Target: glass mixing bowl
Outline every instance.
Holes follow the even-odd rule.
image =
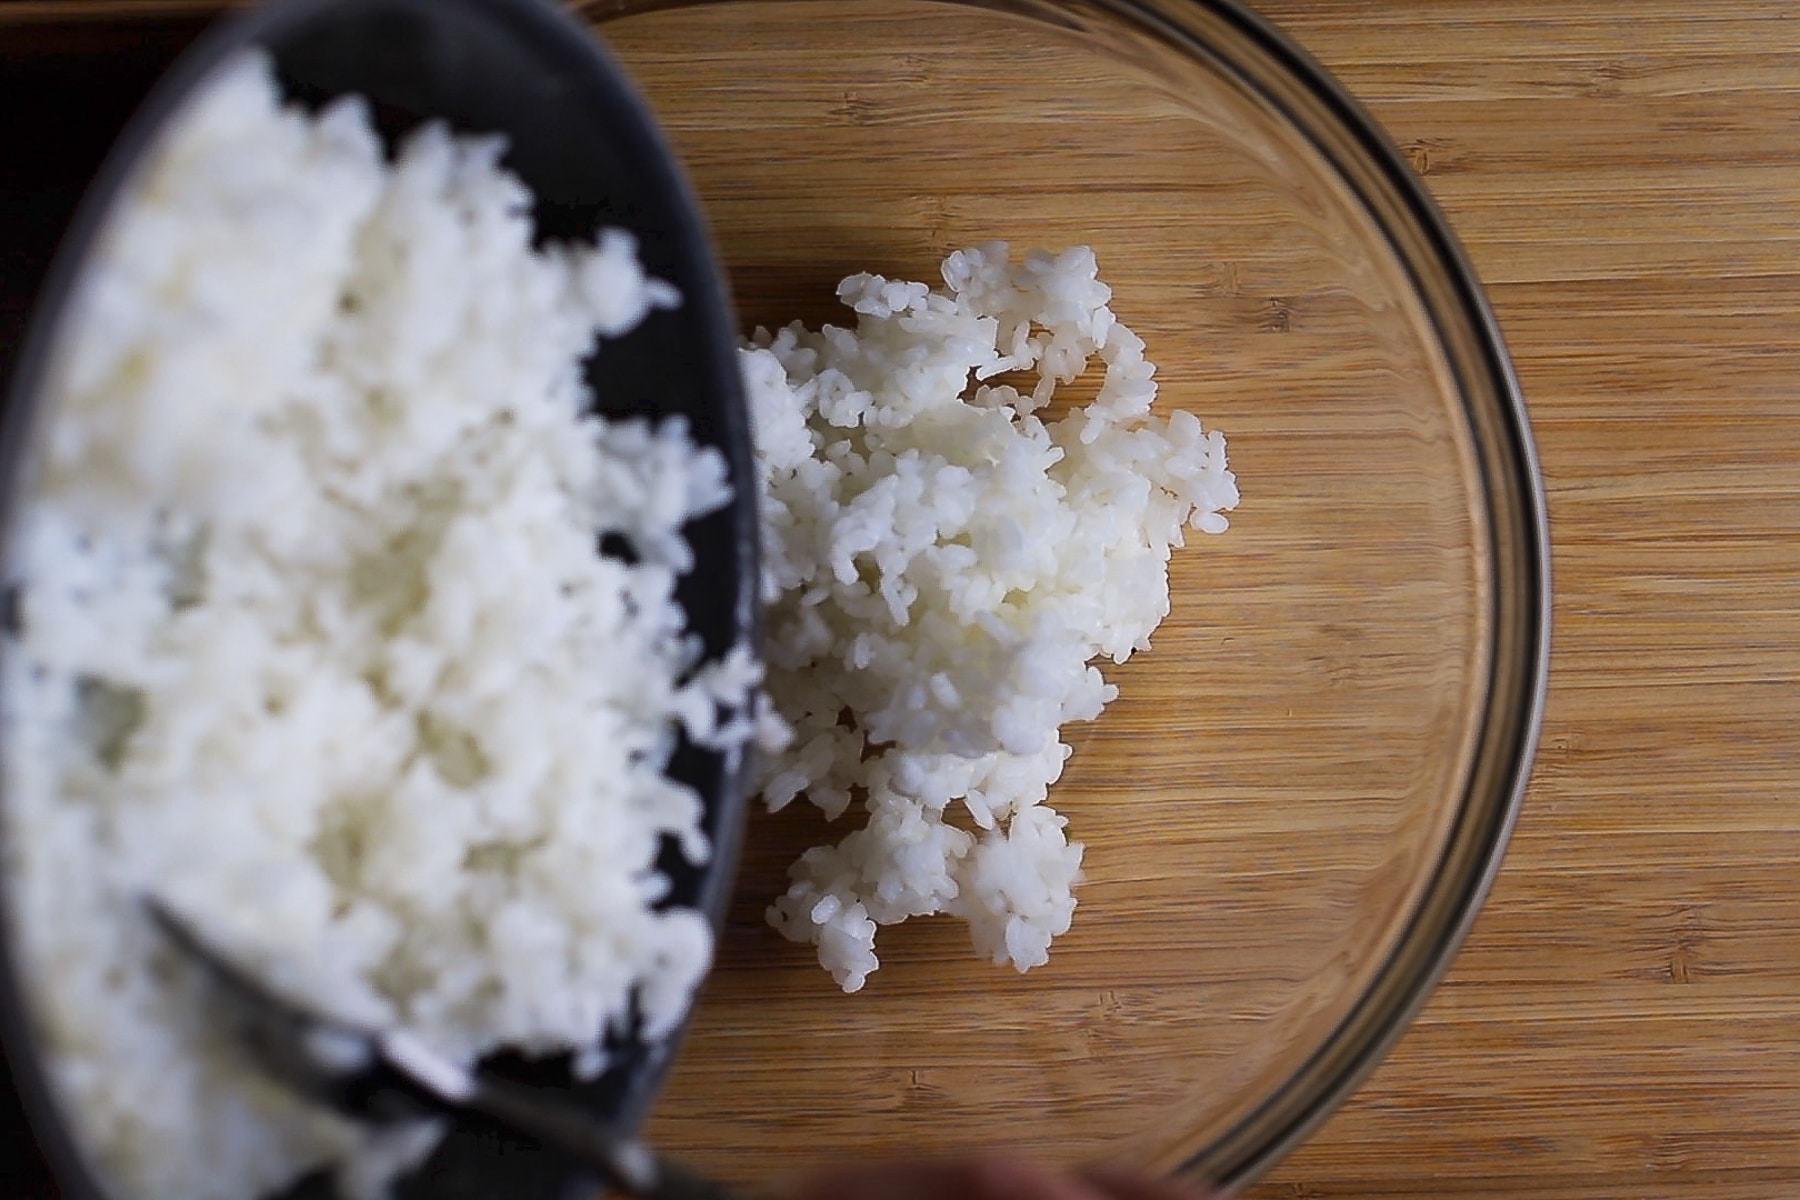
[[[1320,68],[1258,20],[1224,0],[745,0],[695,7],[641,0],[576,4],[632,72],[682,155],[728,266],[744,324],[848,319],[831,298],[837,278],[862,268],[929,280],[947,250],[999,237],[1026,246],[1094,245],[1120,316],[1147,339],[1167,407],[1186,407],[1226,433],[1245,499],[1223,537],[1198,537],[1172,561],[1173,609],[1148,652],[1107,673],[1123,693],[1099,721],[1066,730],[1076,752],[1051,798],[1089,850],[1075,923],[1044,967],[1022,976],[975,960],[957,923],[918,921],[882,932],[883,967],[852,997],[762,921],[800,849],[842,835],[800,807],[753,820],[719,963],[648,1131],[661,1147],[719,1175],[746,1181],[831,1158],[1010,1146],[1056,1161],[1108,1160],[1243,1185],[1293,1145],[1375,1065],[1448,964],[1496,869],[1527,770],[1544,682],[1548,583],[1542,495],[1520,398],[1486,303],[1442,220],[1388,141]],[[106,64],[80,74],[97,154],[161,63],[222,0],[145,0],[83,13],[78,48]],[[67,47],[30,23],[48,4],[24,7],[19,74]],[[39,149],[86,145],[61,111]],[[0,317],[15,319],[31,296],[0,275]],[[64,153],[70,169],[50,209],[81,194],[82,155]]]
[[[805,947],[785,943],[762,919],[800,848],[842,836],[802,806],[754,818],[720,962],[648,1132],[661,1147],[729,1178],[750,1180],[830,1156],[937,1153],[1001,1144],[1056,1161],[1102,1159],[1242,1185],[1296,1143],[1373,1067],[1443,972],[1496,870],[1527,771],[1545,678],[1548,578],[1542,495],[1523,406],[1493,319],[1452,235],[1399,154],[1323,70],[1249,12],[1218,0],[985,0],[967,5],[896,0],[756,0],[695,6],[609,0],[582,8],[637,80],[686,163],[727,264],[744,325],[850,319],[832,298],[835,280],[858,269],[929,281],[947,250],[999,238],[1021,248],[1092,244],[1121,319],[1141,333],[1160,368],[1161,406],[1190,409],[1226,434],[1244,498],[1225,536],[1196,538],[1172,561],[1173,610],[1148,651],[1108,674],[1123,693],[1098,721],[1065,731],[1076,752],[1051,797],[1088,853],[1075,923],[1044,967],[1021,976],[973,959],[960,924],[916,921],[882,932],[883,965],[860,995],[842,996]]]

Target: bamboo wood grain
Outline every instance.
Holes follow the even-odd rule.
[[[1357,92],[1421,166],[1489,285],[1529,399],[1551,500],[1557,603],[1551,693],[1538,769],[1505,871],[1457,965],[1406,1041],[1337,1117],[1256,1191],[1258,1197],[1774,1198],[1800,1194],[1800,891],[1791,868],[1800,849],[1800,692],[1800,414],[1794,381],[1800,372],[1800,12],[1784,4],[1364,4],[1291,2],[1264,6]]]
[[[1461,1195],[1532,1200],[1774,1200],[1800,1194],[1800,415],[1800,9],[1791,4],[1584,0],[1266,0],[1261,6],[1367,103],[1432,187],[1489,287],[1528,397],[1550,494],[1556,569],[1556,643],[1543,747],[1507,867],[1453,971],[1395,1053],[1336,1117],[1250,1193],[1261,1200],[1338,1200]],[[953,929],[904,929],[891,948],[898,985],[845,1001],[821,993],[802,952],[787,956],[756,923],[758,902],[811,831],[789,814],[753,846],[719,987],[769,994],[748,972],[773,971],[796,1011],[703,1025],[695,1040],[723,1069],[685,1059],[658,1125],[680,1144],[711,1138],[715,1154],[756,1157],[800,1124],[861,1148],[920,1149],[883,1130],[916,1130],[972,1088],[1008,1102],[1057,1078],[1005,1062],[1014,981],[969,970]],[[1070,934],[1054,987],[1038,992],[1051,1047],[1073,1059],[1120,1062],[1118,1094],[1132,1123],[1183,1098],[1132,1082],[1154,1078],[1159,1043],[1132,1030],[1185,1028],[1180,976],[1169,960],[1117,987],[1112,952],[1152,946],[1173,901],[1157,881],[1224,850],[1186,824],[1179,839],[1083,901],[1106,942]],[[1235,785],[1212,799],[1234,831],[1276,855],[1286,830],[1339,817],[1255,804],[1281,786],[1283,745],[1250,717],[1226,728],[1145,658],[1105,736],[1148,747],[1162,734],[1234,738]],[[829,1092],[796,1107],[793,1076],[806,1059],[879,1055],[851,1016],[841,1032],[798,1047],[769,1032],[820,1002],[887,1006],[883,1038],[932,1038],[934,1020],[964,1027],[902,1079],[851,1079],[859,1101],[843,1111]],[[1255,641],[1279,607],[1246,602],[1235,635],[1179,618],[1157,652],[1209,654],[1246,679],[1283,653],[1352,688],[1357,665],[1329,647]],[[752,316],[823,315],[819,289],[850,262],[781,260],[780,224],[812,202],[797,184],[787,213],[720,210],[770,267]],[[1264,926],[1184,929],[1178,949],[1230,957],[1216,1001],[1227,1012],[1283,961]],[[1247,509],[1219,570],[1250,570],[1323,512]],[[1255,281],[1187,262],[1196,300],[1220,332],[1263,318]],[[920,198],[903,223],[960,225],[1048,172]],[[82,8],[96,17],[181,7],[179,0],[0,0],[0,21]],[[640,71],[706,77],[691,48],[620,34],[620,49]],[[1084,1154],[1132,1136],[1115,1115],[1064,1112],[1051,1094],[1037,1114],[1058,1132],[1085,1123]],[[1265,472],[1332,411],[1302,395],[1292,429],[1269,428]],[[1353,316],[1321,302],[1279,315],[1319,346]],[[1256,913],[1283,880],[1276,872],[1233,876],[1231,903]],[[1295,342],[1243,339],[1242,377],[1281,367]],[[1013,137],[1055,137],[1043,113],[992,113]],[[746,1120],[739,1099],[760,1089],[789,1096],[791,1107]],[[1220,1039],[1205,1046],[1198,1069],[1226,1071],[1245,1044]],[[1328,877],[1343,861],[1299,855],[1286,869]],[[1367,757],[1352,738],[1325,736],[1318,753]],[[804,144],[767,153],[772,177]],[[880,125],[879,100],[844,115]],[[720,165],[702,154],[692,165],[703,185]],[[1392,811],[1373,804],[1365,828],[1377,832]],[[916,269],[924,249],[895,236]],[[1205,382],[1172,366],[1175,387]],[[1108,779],[1070,781],[1103,793]]]
[[[1558,634],[1545,747],[1510,863],[1464,956],[1400,1050],[1341,1114],[1252,1192],[1262,1198],[1464,1194],[1525,1197],[1782,1196],[1800,1193],[1799,889],[1792,868],[1800,837],[1795,801],[1800,521],[1800,411],[1795,402],[1800,282],[1800,27],[1778,6],[1661,6],[1295,3],[1266,8],[1367,101],[1444,204],[1490,288],[1524,380],[1548,478],[1556,554]],[[622,33],[620,47],[652,87],[695,48]],[[676,1079],[662,1127],[680,1128],[704,1067],[688,1060]],[[905,122],[885,123],[879,70],[857,116],[903,138]],[[725,176],[690,136],[701,192]],[[726,208],[727,247],[753,224]],[[953,221],[975,203],[952,194],[942,216]],[[1029,88],[1029,63],[1008,84]],[[1031,183],[1056,187],[1054,168]]]

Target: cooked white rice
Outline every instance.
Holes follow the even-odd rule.
[[[700,799],[662,775],[681,717],[716,745],[743,741],[746,727],[712,728],[719,701],[741,707],[758,671],[745,654],[684,683],[698,655],[672,591],[691,559],[681,525],[728,500],[723,459],[693,444],[683,426],[593,418],[581,364],[599,336],[619,336],[676,294],[641,271],[628,236],[533,251],[529,192],[497,166],[501,143],[422,128],[387,166],[362,102],[349,98],[312,117],[282,107],[266,60],[250,55],[225,69],[180,117],[109,222],[58,345],[38,474],[10,532],[19,628],[3,645],[9,885],[35,1012],[64,1106],[120,1194],[155,1200],[244,1200],[334,1161],[367,1191],[427,1137],[384,1146],[269,1083],[208,1025],[208,980],[146,923],[138,898],[160,894],[266,979],[323,1012],[405,1030],[465,1064],[498,1045],[575,1053],[596,1069],[601,1035],[638,993],[650,1036],[676,1025],[710,958],[710,928],[698,912],[652,910],[668,884],[653,865],[662,834],[704,862]],[[599,530],[624,534],[642,558],[631,567],[595,553]]]
[[[947,292],[866,274],[845,279],[837,294],[857,315],[856,329],[759,331],[745,357],[765,486],[765,597],[769,603],[769,692],[796,735],[787,755],[771,763],[761,785],[773,809],[802,794],[834,821],[855,803],[867,820],[836,844],[811,849],[790,869],[791,887],[769,910],[769,921],[793,940],[815,943],[822,964],[846,991],[857,991],[876,967],[876,927],[942,911],[967,921],[977,953],[1023,971],[1046,962],[1051,941],[1069,928],[1083,853],[1045,797],[1071,751],[1058,737],[1062,722],[1095,718],[1116,693],[1090,659],[1122,661],[1143,648],[1169,609],[1167,562],[1186,527],[1217,534],[1239,498],[1222,437],[1187,412],[1153,415],[1156,387],[1142,341],[1116,319],[1088,247],[1011,262],[1002,243],[950,254],[942,266]],[[1098,355],[1105,377],[1096,400],[1048,424],[1036,414]],[[1013,370],[1036,374],[1030,393],[986,381]]]

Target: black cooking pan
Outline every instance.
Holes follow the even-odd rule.
[[[459,131],[504,133],[511,147],[503,164],[533,189],[538,236],[559,241],[587,237],[603,225],[635,233],[646,270],[675,284],[685,300],[679,310],[652,314],[632,336],[602,346],[588,366],[608,414],[684,414],[697,441],[725,454],[736,498],[729,508],[689,525],[698,566],[678,592],[709,660],[757,634],[755,479],[728,298],[696,205],[647,112],[593,36],[546,0],[278,0],[208,27],[193,18],[0,16],[0,397],[0,475],[8,512],[34,432],[49,349],[100,229],[124,182],[173,112],[222,60],[250,44],[268,49],[290,98],[311,106],[348,92],[369,97],[384,138],[394,139],[427,119],[444,119]],[[0,1148],[0,1181],[10,1196],[102,1200],[104,1193],[81,1157],[51,1094],[26,1015],[8,920],[0,922],[0,1035],[16,1095],[0,1094],[0,1123],[11,1117],[13,1146]],[[471,1121],[455,1128],[428,1162],[400,1184],[402,1200],[560,1200],[589,1193],[592,1183],[569,1161]],[[705,868],[693,868],[668,846],[662,863],[674,884],[668,903],[702,908],[720,923],[736,859],[746,802],[743,764],[683,743],[670,771],[702,794],[715,853]],[[628,1129],[640,1123],[672,1054],[674,1038],[655,1043],[628,1037],[619,1040],[618,1066],[596,1081],[577,1082],[566,1060],[499,1056],[484,1067],[509,1078],[557,1089],[585,1108]],[[304,1180],[281,1200],[325,1200],[334,1193],[323,1176]],[[24,1142],[26,1119],[40,1155]]]

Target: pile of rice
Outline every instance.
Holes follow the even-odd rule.
[[[802,794],[834,821],[855,805],[867,818],[838,843],[809,850],[790,870],[791,884],[768,917],[790,939],[816,944],[820,961],[846,991],[857,991],[877,965],[876,927],[939,912],[966,920],[977,953],[1023,971],[1046,962],[1051,941],[1069,928],[1083,851],[1045,797],[1071,752],[1058,735],[1062,722],[1094,719],[1117,693],[1090,659],[1127,660],[1169,612],[1167,561],[1187,529],[1221,533],[1238,495],[1222,437],[1185,411],[1155,415],[1156,383],[1141,340],[1115,318],[1088,247],[1011,262],[1003,243],[950,254],[941,268],[947,291],[862,273],[842,281],[838,297],[857,314],[856,329],[759,331],[745,357],[763,475],[769,692],[795,734],[789,753],[768,765],[761,786],[773,809]],[[1050,422],[1039,413],[1097,357],[1105,367],[1097,398]],[[1030,373],[1030,391],[989,380],[1008,372]]]
[[[680,527],[728,501],[725,464],[678,423],[608,422],[592,415],[582,365],[599,337],[617,337],[677,295],[642,272],[628,236],[533,250],[530,193],[497,166],[501,143],[421,128],[388,165],[362,102],[347,98],[313,117],[283,107],[264,57],[231,64],[176,122],[107,226],[57,352],[38,468],[9,537],[17,623],[2,647],[8,883],[35,1011],[64,1105],[119,1195],[159,1200],[235,1200],[272,1191],[321,1164],[346,1163],[347,1190],[366,1193],[429,1143],[429,1129],[386,1145],[270,1083],[209,1022],[210,981],[147,923],[139,897],[157,893],[253,970],[299,1001],[352,1020],[402,1028],[464,1064],[502,1044],[601,1063],[600,1036],[638,1000],[650,1037],[674,1027],[710,960],[710,928],[695,911],[655,908],[668,886],[653,864],[666,834],[697,864],[708,857],[698,796],[662,775],[680,724],[715,747],[742,744],[749,724],[714,725],[720,709],[743,711],[758,671],[747,653],[701,670],[672,588],[692,560]],[[596,554],[602,530],[630,541],[633,566]]]

